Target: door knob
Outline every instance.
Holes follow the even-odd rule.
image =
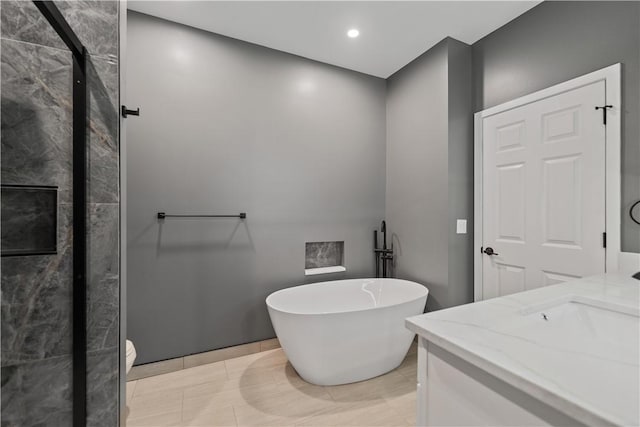
[[[499,255],[498,253],[494,252],[493,248],[489,247],[486,247],[483,252],[488,255],[491,256]]]

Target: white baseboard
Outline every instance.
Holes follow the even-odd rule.
[[[126,380],[131,381],[164,374],[203,365],[270,350],[281,347],[277,338],[234,346],[216,350],[194,354],[176,358],[133,366],[131,370],[127,375]]]

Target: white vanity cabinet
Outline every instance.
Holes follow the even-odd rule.
[[[553,425],[576,426],[582,424],[525,393],[421,337],[419,345],[417,403],[418,413],[417,426],[538,426]]]
[[[508,426],[579,425],[600,426],[640,424],[640,282],[626,275],[609,274],[575,281],[429,313],[407,319],[407,327],[418,334],[417,422],[419,426]]]

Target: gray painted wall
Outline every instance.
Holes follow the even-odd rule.
[[[471,84],[471,47],[452,39],[447,38],[389,78],[387,89],[387,181],[386,210],[389,230],[393,233],[396,252],[395,271],[397,277],[423,283],[429,288],[430,294],[427,305],[430,310],[471,302],[472,297],[472,226],[466,235],[455,235],[457,218],[473,220],[472,182],[473,176],[472,157]]]
[[[143,116],[129,122],[130,198],[129,224],[130,334],[140,349],[140,363],[267,338],[273,335],[262,299],[271,291],[303,282],[304,242],[344,240],[347,274],[329,278],[371,275],[370,234],[385,213],[396,250],[395,275],[423,283],[430,288],[429,309],[471,302],[473,265],[473,157],[472,113],[620,61],[624,64],[623,217],[623,250],[640,251],[640,230],[625,216],[629,205],[640,197],[639,86],[639,4],[635,2],[545,2],[471,46],[447,38],[388,79],[386,99],[384,81],[131,12],[128,102],[142,105]],[[249,221],[155,221],[154,214],[161,209],[168,212],[249,212]],[[468,234],[455,234],[456,219],[468,219]]]
[[[623,64],[623,82],[622,199],[622,247],[624,251],[640,252],[640,226],[632,222],[628,214],[631,205],[640,198],[640,2],[609,1],[593,2],[552,1],[542,3],[473,45],[473,57],[475,96],[475,110],[478,111],[619,62]]]
[[[448,182],[449,204],[448,221],[448,264],[449,276],[448,285],[449,305],[455,305],[467,303],[473,301],[473,275],[474,199],[474,168],[472,90],[472,53],[471,46],[449,38],[448,81],[449,100],[448,107],[449,139],[448,144]],[[467,234],[456,234],[457,219],[467,219]]]
[[[344,241],[345,274],[329,275],[316,281],[373,275],[372,233],[385,215],[385,81],[129,11],[128,24],[127,103],[141,107],[141,116],[127,121],[128,191],[128,335],[138,347],[138,364],[274,337],[264,300],[272,291],[304,283],[305,241]],[[172,213],[248,213],[248,219],[166,220],[160,224],[155,217],[157,211]]]
[[[59,187],[58,214],[58,254],[52,255],[3,257],[1,261],[2,278],[1,341],[2,376],[2,426],[72,426],[72,193],[72,57],[66,46],[30,1],[2,1],[0,7],[2,34],[1,48],[2,154],[1,184],[54,185]],[[88,100],[88,199],[87,362],[87,426],[118,426],[119,244],[118,52],[118,1],[55,1],[58,7],[89,52],[87,64]]]

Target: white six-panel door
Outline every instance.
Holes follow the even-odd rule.
[[[603,246],[603,233],[605,229],[605,129],[602,112],[594,107],[605,105],[605,81],[599,81],[560,94],[483,118],[482,123],[483,152],[482,157],[482,214],[483,222],[482,299],[523,291],[605,271],[605,250]]]

